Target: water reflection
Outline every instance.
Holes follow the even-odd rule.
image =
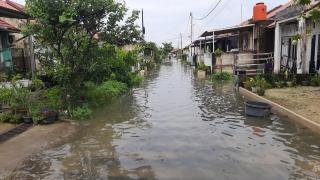
[[[159,71],[152,74],[141,88],[136,89],[110,106],[98,111],[94,120],[84,123],[79,135],[63,143],[57,147],[31,157],[18,169],[10,176],[15,179],[32,179],[36,178],[45,179],[202,179],[300,179],[317,179],[320,174],[314,171],[314,167],[320,163],[320,157],[319,136],[305,129],[290,123],[274,115],[266,119],[249,118],[244,115],[244,100],[232,89],[232,83],[217,83],[206,80],[197,80],[194,76],[194,69],[174,61],[172,65],[168,64],[162,67]]]

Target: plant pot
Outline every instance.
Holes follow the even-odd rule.
[[[248,83],[244,82],[243,83],[244,88],[250,91],[252,91],[252,89],[250,85]]]
[[[304,86],[308,86],[309,84],[309,82],[307,81],[302,81],[302,85]]]
[[[32,117],[27,116],[23,116],[22,119],[25,124],[32,124],[33,122],[33,121]]]
[[[293,82],[289,81],[287,82],[286,83],[288,87],[293,87]]]
[[[200,79],[202,79],[206,78],[206,71],[202,70],[198,70],[197,73],[197,77]]]
[[[264,96],[265,94],[265,90],[263,89],[258,89],[257,95],[258,94],[260,96]]]
[[[252,87],[251,89],[253,93],[257,93],[259,91],[259,87]]]
[[[9,82],[3,82],[2,85],[2,87],[9,89],[13,87],[11,83]]]
[[[17,85],[18,83],[21,87],[26,88],[27,88],[33,83],[29,80],[24,79],[22,80],[17,81]]]
[[[59,120],[59,113],[58,113],[54,111],[45,111],[44,113],[43,111],[43,116],[46,117],[42,120],[43,124],[52,124]]]

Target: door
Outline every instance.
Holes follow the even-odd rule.
[[[309,73],[312,74],[316,73],[316,63],[315,59],[316,45],[316,36],[315,34],[312,38],[311,47],[311,55],[309,63]]]

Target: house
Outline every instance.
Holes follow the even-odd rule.
[[[26,71],[27,69],[31,69],[30,53],[28,44],[28,40],[24,38],[20,31],[19,27],[27,22],[28,16],[24,11],[24,6],[9,0],[0,0],[0,36],[1,40],[0,47],[1,51],[0,56],[1,63],[0,64],[0,70],[9,70],[13,69],[20,71]]]
[[[236,73],[239,71],[246,71],[240,73],[251,74],[255,74],[265,72],[265,63],[273,60],[275,28],[275,16],[286,8],[288,4],[278,6],[267,12],[267,7],[262,3],[258,3],[254,8],[254,13],[253,18],[245,21],[238,25],[231,27],[207,31],[201,34],[200,38],[205,39],[211,39],[211,43],[206,43],[203,49],[208,51],[200,52],[200,54],[204,53],[205,61],[207,66],[211,66],[213,73],[218,69],[224,71],[232,73]],[[215,57],[212,55],[217,48],[223,51],[223,55],[219,58],[222,61],[217,61]],[[210,56],[212,64],[210,63]],[[261,19],[261,13],[263,17]]]
[[[276,74],[288,72],[296,74],[309,74],[320,73],[320,23],[313,20],[309,18],[301,18],[302,13],[308,16],[309,13],[314,9],[320,6],[320,1],[313,1],[310,6],[303,6],[292,3],[283,11],[276,16],[275,30],[274,71]]]

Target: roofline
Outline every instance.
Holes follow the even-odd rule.
[[[206,31],[200,35],[200,37],[204,37],[206,36],[202,36],[206,33],[212,33],[212,36],[214,32],[224,31],[229,30],[236,29],[240,29],[249,27],[253,27],[256,25],[254,24],[248,24],[250,25],[235,26],[226,28],[218,29],[217,29]]]

